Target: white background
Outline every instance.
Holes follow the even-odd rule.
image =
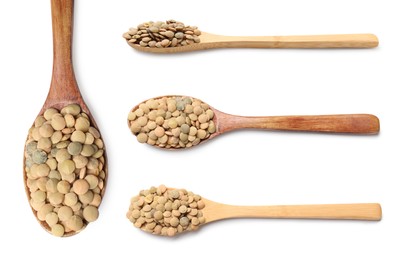
[[[47,96],[52,68],[52,43],[50,1],[0,1],[0,71],[1,141],[0,237],[1,241],[0,259],[28,257],[32,259],[55,257],[59,259],[100,259],[114,257],[144,259],[210,259],[214,258],[321,259],[397,259],[396,235],[398,226],[398,189],[395,181],[398,167],[396,157],[397,137],[396,100],[398,43],[395,1],[347,0],[211,1],[131,1],[75,1],[74,63],[77,80],[84,96],[101,130],[108,149],[109,173],[107,192],[100,209],[100,218],[75,237],[60,239],[47,234],[33,218],[23,187],[22,168],[23,149],[27,132]],[[225,112],[243,115],[266,115],[368,113],[377,115],[381,122],[381,133],[376,136],[360,136],[270,132],[250,130],[230,133],[190,150],[170,152],[139,144],[127,128],[126,119],[130,109],[143,100],[165,94],[180,94],[194,96]],[[256,205],[380,202],[383,208],[383,220],[379,222],[241,219],[221,221],[204,226],[199,231],[174,238],[155,237],[134,228],[125,216],[130,198],[141,190],[161,183],[174,187],[185,188],[212,200],[237,205]],[[198,27],[203,31],[228,35],[276,35],[362,33],[374,33],[381,39],[379,48],[360,50],[270,50],[248,49],[215,50],[175,55],[153,55],[140,53],[130,48],[121,36],[128,28],[149,20],[164,20],[172,18]]]

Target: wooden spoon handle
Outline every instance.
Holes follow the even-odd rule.
[[[209,221],[228,218],[274,218],[297,219],[334,219],[367,220],[373,220],[377,221],[381,219],[381,206],[376,203],[352,204],[340,204],[318,205],[299,205],[277,206],[234,206],[216,203],[217,206],[210,204],[210,207],[213,206],[213,211],[207,213],[209,219],[206,217]]]
[[[248,117],[234,116],[223,114],[225,115],[220,115],[219,122],[219,127],[221,132],[231,131],[232,130],[242,128],[253,128],[279,130],[298,131],[324,132],[345,133],[374,134],[379,132],[379,121],[377,117],[373,115],[365,114],[328,115],[306,116],[283,116],[261,117]]]
[[[378,38],[372,34],[341,34],[337,35],[317,35],[295,36],[219,36],[216,40],[225,44],[223,47],[241,48],[372,48],[378,46]]]
[[[73,22],[73,12],[74,0],[51,0],[52,21],[53,35],[53,71],[50,89],[47,99],[46,105],[55,104],[66,101],[82,103],[81,95],[74,74],[72,60],[72,44]]]

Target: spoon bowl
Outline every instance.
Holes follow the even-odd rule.
[[[82,112],[86,114],[92,126],[99,131],[96,123],[80,92],[75,78],[72,61],[72,39],[73,17],[73,12],[74,0],[51,0],[52,23],[53,33],[53,72],[49,91],[45,102],[38,115],[39,116],[43,115],[46,110],[50,108],[55,108],[59,111],[67,105],[76,104],[80,106]],[[103,156],[104,159],[103,168],[105,175],[103,186],[100,193],[101,198],[104,196],[107,179],[107,160],[105,146]],[[23,173],[25,189],[28,199],[31,200],[30,191],[27,182],[27,176],[25,172],[26,163],[24,159],[23,169]],[[31,207],[33,213],[40,224],[45,230],[51,233],[51,228],[45,221],[41,221],[37,215],[37,211]],[[65,232],[64,237],[74,235],[83,230],[89,224],[87,223],[78,231],[73,231]],[[25,160],[26,148],[25,145],[24,158]]]
[[[216,137],[224,133],[239,129],[243,129],[247,128],[269,130],[290,131],[333,133],[360,134],[377,134],[380,129],[379,121],[376,116],[368,114],[351,114],[329,115],[309,115],[287,116],[258,116],[254,117],[233,115],[222,112],[208,105],[209,109],[214,113],[212,120],[215,126],[215,131],[209,134],[208,137],[200,141],[199,144]],[[172,95],[167,95],[150,99],[151,100],[160,100],[163,98],[176,98],[183,99],[188,98],[192,100],[201,100],[191,97]],[[176,149],[182,147],[174,147],[160,146],[155,143],[155,146],[166,149]],[[149,100],[147,100],[133,107],[132,112],[137,110],[141,104],[145,103]],[[133,121],[128,119],[127,122],[130,129]],[[183,111],[186,117],[188,115]]]
[[[373,34],[346,34],[324,35],[283,36],[225,36],[202,32],[200,36],[200,42],[184,46],[160,48],[143,47],[138,44],[127,42],[130,46],[139,51],[154,53],[170,53],[187,52],[201,50],[221,48],[279,48],[308,49],[331,48],[373,48],[378,46],[378,38]]]

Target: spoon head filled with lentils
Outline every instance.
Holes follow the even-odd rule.
[[[60,109],[49,108],[36,118],[33,125],[30,129],[26,142],[24,156],[24,178],[26,191],[32,211],[42,226],[53,235],[61,237],[73,235],[80,232],[91,222],[97,220],[99,214],[98,210],[105,189],[106,175],[106,160],[104,152],[105,148],[100,133],[87,114],[83,112],[80,106],[76,104],[70,104]]]
[[[201,196],[193,193],[184,189],[177,189],[169,188],[163,185],[145,190],[141,190],[139,194],[131,199],[129,209],[126,216],[134,225],[134,226],[152,234],[166,236],[173,236],[186,231],[195,231],[206,221],[202,211],[205,207],[205,203]]]
[[[176,48],[175,50],[181,49],[181,47],[191,46],[197,43],[200,43],[200,36],[202,33],[197,26],[188,26],[181,22],[173,20],[169,20],[165,22],[160,21],[156,22],[152,21],[140,24],[135,28],[130,28],[128,32],[124,33],[123,36],[131,47],[141,49],[139,50],[152,49],[149,51],[155,51],[156,49],[171,48],[171,47]]]
[[[145,143],[161,148],[171,149],[188,148],[196,145],[210,138],[216,134],[216,119],[214,109],[207,104],[196,98],[184,96],[166,96],[147,100],[139,104],[130,111],[128,115],[128,125],[131,131],[137,138],[138,142]]]

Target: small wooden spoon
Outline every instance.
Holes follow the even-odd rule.
[[[232,115],[220,111],[210,106],[210,108],[214,113],[213,121],[216,127],[216,132],[212,134],[206,139],[202,140],[201,142],[212,139],[219,135],[233,130],[249,128],[256,129],[272,130],[295,131],[317,132],[336,133],[361,134],[376,134],[380,131],[379,120],[376,116],[368,114],[352,114],[330,115],[295,116],[269,116],[253,117]],[[154,98],[156,100],[165,97],[179,97],[184,98],[184,96],[178,96],[170,95]],[[132,109],[134,112],[139,106],[139,104]],[[168,149],[176,149],[158,146],[157,147]],[[128,125],[130,128],[130,123],[128,119]],[[145,101],[140,104],[147,102]]]
[[[374,203],[344,204],[331,204],[309,205],[268,206],[235,206],[223,204],[202,198],[205,204],[205,206],[202,211],[207,223],[223,219],[234,218],[272,218],[295,219],[329,219],[360,220],[368,220],[377,221],[381,220],[382,213],[380,204]]]
[[[55,108],[59,110],[70,104],[78,104],[81,108],[88,116],[92,125],[98,129],[98,128],[93,117],[84,101],[77,84],[74,73],[72,59],[72,43],[73,21],[73,12],[74,0],[51,0],[52,21],[53,35],[53,69],[52,78],[48,95],[39,115],[43,115],[46,109],[51,108]],[[32,208],[34,214],[38,221],[45,230],[49,232],[52,230],[45,221],[40,221],[37,217],[36,211]],[[27,184],[27,178],[24,171],[24,180],[25,190],[29,200],[30,198],[30,193]],[[104,165],[105,173],[107,173],[107,163],[106,154],[104,148],[104,155],[105,161]],[[72,232],[65,233],[64,236],[70,236],[79,232],[70,231]],[[104,195],[106,183],[106,179],[101,193],[101,197]],[[25,170],[25,159],[24,161],[24,168]]]
[[[200,36],[200,43],[196,43],[184,46],[177,47],[157,48],[143,47],[138,44],[132,43],[127,43],[132,47],[139,51],[157,53],[172,53],[192,51],[219,48],[293,48],[297,49],[304,48],[312,48],[316,49],[321,48],[372,48],[378,46],[378,38],[372,34],[350,34],[328,35],[317,35],[295,36],[224,36],[203,32]]]

